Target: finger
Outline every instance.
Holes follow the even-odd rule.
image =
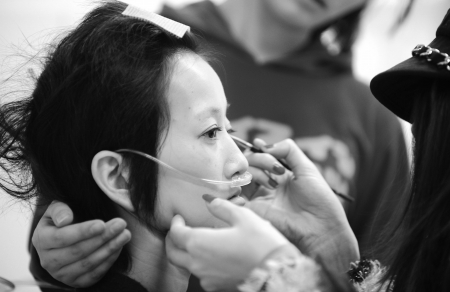
[[[64,266],[56,273],[56,277],[59,277],[66,281],[70,282],[74,282],[77,278],[81,277],[86,274],[90,273],[109,259],[113,258],[116,253],[120,253],[123,247],[131,238],[131,234],[129,230],[125,230],[118,236],[114,238],[86,257],[76,262],[69,265]],[[110,267],[114,262],[109,261],[106,263],[110,263]],[[115,257],[117,258],[118,254]]]
[[[221,199],[217,198],[208,203],[207,202],[207,207],[211,214],[217,218],[227,223],[231,226],[238,225],[245,222],[251,214],[249,214],[249,210],[238,206],[226,200]]]
[[[275,157],[268,153],[251,153],[246,155],[246,157],[248,161],[250,166],[264,170],[274,174],[279,175],[284,174],[286,170]]]
[[[55,226],[60,227],[62,227],[72,223],[73,219],[73,213],[69,206],[64,203],[54,200],[56,201],[52,201],[44,215],[44,217],[50,217]]]
[[[264,186],[267,188],[271,189],[275,189],[278,185],[277,181],[274,179],[267,173],[263,170],[259,168],[251,167],[250,166],[248,170],[252,175],[252,181]]]
[[[192,229],[190,227],[186,226],[185,222],[182,216],[180,215],[176,215],[172,218],[170,230],[166,238],[169,238],[175,246],[177,246],[179,249],[186,250],[186,245],[189,239],[190,235]]]
[[[167,236],[165,241],[166,247],[166,253],[168,258],[171,263],[177,266],[185,269],[190,270],[192,259],[189,253],[185,250],[178,248],[178,246],[173,242],[172,237]]]
[[[106,274],[117,259],[120,254],[121,250],[120,248],[120,250],[112,254],[105,260],[93,270],[80,276],[73,281],[73,283],[69,286],[76,287],[87,287],[91,286],[96,283]]]
[[[317,171],[317,169],[313,162],[308,158],[292,139],[287,139],[272,145],[266,145],[264,141],[260,139],[255,139],[254,143],[263,149],[267,153],[271,154],[278,159],[284,159],[291,168],[295,174],[302,174],[305,172]]]
[[[49,248],[64,248],[85,240],[92,238],[104,232],[106,227],[104,222],[100,220],[92,220],[76,224],[65,226],[60,228],[50,227],[41,229],[39,234],[40,240],[45,242],[44,244]]]
[[[122,218],[116,218],[107,222],[105,231],[99,235],[76,243],[65,248],[53,249],[52,252],[53,263],[47,263],[54,269],[74,263],[83,259],[94,253],[107,243],[117,237],[124,240],[122,233],[125,231],[126,223]],[[123,245],[129,241],[119,241]],[[109,250],[114,253],[117,249],[117,248]]]

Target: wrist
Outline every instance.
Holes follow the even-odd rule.
[[[321,284],[320,272],[321,268],[314,260],[301,254],[296,247],[291,244],[287,244],[270,253],[259,266],[252,270],[249,275],[242,284],[238,285],[238,291],[245,292],[255,292],[296,291],[316,291]]]
[[[318,238],[317,244],[318,248],[316,253],[309,255],[315,258],[319,258],[328,263],[327,265],[330,270],[338,273],[342,273],[348,269],[348,265],[360,258],[358,243],[354,234],[349,225],[348,228],[344,228],[327,233],[327,238]]]

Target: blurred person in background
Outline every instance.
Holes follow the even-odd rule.
[[[361,0],[316,1],[312,0],[227,0],[217,5],[209,1],[202,1],[177,10],[165,6],[162,11],[163,15],[191,26],[213,45],[221,62],[216,68],[232,105],[230,117],[237,136],[249,141],[260,137],[268,143],[274,143],[290,137],[312,159],[333,189],[351,197],[354,201],[342,201],[351,225],[363,249],[366,241],[371,241],[377,237],[380,228],[395,209],[396,194],[407,179],[408,167],[404,140],[400,124],[395,117],[373,99],[368,86],[357,81],[352,74],[352,46],[356,36],[360,17],[369,1]],[[378,206],[383,198],[391,200],[391,209],[379,210]]]
[[[342,201],[349,221],[364,254],[367,246],[378,238],[381,228],[396,209],[398,195],[407,179],[408,162],[401,127],[396,118],[373,99],[367,86],[357,81],[352,74],[352,46],[356,36],[360,16],[368,4],[366,0],[335,0],[331,1],[295,0],[227,0],[217,5],[209,1],[203,1],[178,9],[165,6],[160,14],[188,25],[211,43],[221,61],[215,68],[222,80],[228,98],[233,107],[229,116],[238,136],[251,141],[255,138],[264,138],[269,144],[290,137],[312,159],[333,189],[350,197],[353,201]],[[31,266],[34,274],[46,273],[40,268],[38,255],[50,260],[58,249],[81,249],[79,260],[89,264],[75,272],[82,274],[99,267],[99,262],[106,257],[94,255],[117,253],[124,242],[113,241],[123,232],[124,225],[113,232],[108,232],[108,224],[99,232],[89,232],[90,223],[67,226],[73,233],[71,242],[55,247],[49,238],[57,232],[64,235],[64,228],[59,229],[52,225],[53,221],[59,228],[72,223],[72,215],[66,207],[57,203],[55,208],[48,211],[37,231],[48,236],[37,236],[38,250],[32,250],[33,260]],[[47,267],[51,274],[62,266],[75,264],[73,256],[69,263],[59,256],[58,264]],[[45,208],[36,213],[34,225],[36,226]],[[262,215],[258,208],[250,202],[247,206]],[[277,181],[269,178],[268,183],[276,188]],[[382,210],[378,208],[383,200],[388,202]],[[88,280],[82,284],[92,283]],[[48,274],[42,278],[48,279]]]
[[[428,45],[419,44],[412,51],[412,56],[373,78],[370,87],[377,100],[400,118],[412,124],[413,144],[413,156],[411,188],[405,188],[398,211],[386,227],[380,242],[383,254],[375,260],[362,259],[352,264],[348,274],[357,291],[398,292],[415,292],[428,291],[439,292],[450,291],[449,263],[450,251],[450,195],[450,156],[448,150],[450,146],[450,9],[437,29],[435,39]],[[192,271],[200,278],[204,287],[215,291],[232,283],[246,288],[245,292],[268,291],[318,291],[313,288],[319,276],[313,274],[319,270],[307,264],[304,256],[297,252],[276,252],[268,254],[262,262],[251,257],[252,250],[268,244],[277,238],[262,235],[269,230],[262,219],[242,208],[238,208],[221,199],[209,196],[209,211],[230,224],[229,228],[221,229],[193,228],[185,225],[183,218],[178,216],[173,217],[171,230],[167,238],[169,255],[175,263]],[[298,197],[308,201],[311,206],[315,205],[315,216],[322,218],[332,214],[331,208],[335,203],[331,199],[332,193],[318,172],[301,152],[294,148],[287,150],[284,140],[265,151],[277,157],[283,156],[287,153],[298,158],[289,160],[296,181],[301,180],[304,193]],[[335,220],[323,220],[324,225],[333,225]],[[331,263],[319,257],[319,262],[326,266]],[[244,269],[252,265],[253,272]]]

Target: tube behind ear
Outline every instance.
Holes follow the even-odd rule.
[[[97,184],[110,199],[120,206],[131,212],[134,212],[134,208],[131,202],[130,195],[127,185],[129,172],[128,167],[124,165],[123,159],[121,155],[117,153],[104,150],[95,155],[92,161],[91,170],[93,177]]]

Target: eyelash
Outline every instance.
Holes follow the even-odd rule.
[[[216,127],[209,130],[202,135],[203,136],[209,139],[215,139],[218,133],[216,132],[224,130],[220,127]],[[230,134],[236,132],[235,130],[231,129],[230,129],[226,131]],[[212,137],[209,136],[211,133],[215,135]]]

